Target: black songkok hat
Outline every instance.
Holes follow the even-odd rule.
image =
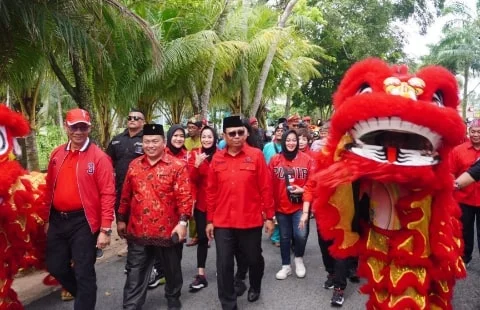
[[[162,125],[160,124],[145,124],[143,127],[143,135],[159,135],[164,136],[164,130]]]
[[[225,128],[236,127],[243,127],[244,125],[240,116],[231,116],[223,119],[223,130],[227,129]]]

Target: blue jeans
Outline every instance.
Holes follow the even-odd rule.
[[[277,211],[276,216],[279,225],[280,231],[280,248],[282,261],[282,265],[290,265],[291,260],[290,255],[291,242],[292,238],[292,233],[294,240],[294,253],[295,257],[303,257],[304,255],[309,229],[309,223],[308,219],[305,226],[302,230],[298,228],[301,216],[302,216],[302,210],[299,210],[291,214],[284,214]]]

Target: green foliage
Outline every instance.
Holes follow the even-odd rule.
[[[60,145],[66,141],[66,136],[64,131],[62,127],[55,125],[47,125],[39,129],[37,133],[37,149],[38,151],[40,168],[42,171],[47,169],[49,158],[51,153],[56,147]]]

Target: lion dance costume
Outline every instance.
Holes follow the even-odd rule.
[[[15,159],[15,153],[19,154],[20,148],[15,138],[27,135],[29,131],[29,125],[22,115],[12,111],[0,103],[0,310],[7,309],[24,309],[15,292],[11,287],[14,277],[19,270],[34,267],[38,269],[43,268],[45,243],[44,220],[45,213],[42,213],[44,199],[43,195],[45,186],[44,175],[37,173],[28,174]]]
[[[314,207],[321,234],[327,239],[335,240],[329,250],[333,255],[340,258],[359,256],[359,275],[367,279],[367,283],[360,289],[369,296],[366,309],[452,309],[451,300],[456,278],[465,277],[465,267],[461,257],[463,249],[461,237],[460,210],[452,197],[453,179],[449,172],[448,157],[452,148],[461,142],[465,135],[465,127],[456,109],[458,104],[457,83],[453,75],[443,68],[434,66],[424,68],[415,75],[410,74],[405,66],[389,66],[379,59],[367,59],[352,66],[346,74],[334,96],[334,108],[328,141],[319,162],[325,168],[316,174],[314,178],[316,195]]]

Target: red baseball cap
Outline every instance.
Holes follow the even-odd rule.
[[[68,126],[71,126],[78,123],[85,123],[89,125],[91,125],[90,117],[89,113],[85,110],[78,108],[74,109],[72,109],[67,112],[66,117],[66,122]]]

